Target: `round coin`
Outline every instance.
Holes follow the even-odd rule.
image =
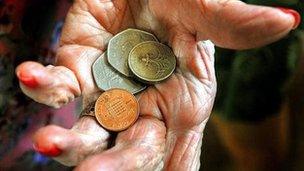
[[[107,54],[108,52],[108,62],[109,62],[111,66],[124,75],[128,77],[132,77],[132,73],[129,71],[128,62],[128,57],[130,52],[133,48],[133,47],[142,42],[147,41],[157,41],[157,39],[154,35],[147,32],[135,29],[128,29],[126,30],[121,32],[114,36],[109,42],[108,49]]]
[[[121,89],[111,89],[111,90],[104,92],[97,100],[95,104],[95,115],[98,122],[106,129],[112,131],[121,131],[126,129],[132,125],[137,119],[139,114],[139,107],[138,103],[136,99],[132,94],[125,90]]]
[[[133,74],[141,81],[145,83],[152,84],[158,83],[170,77],[174,71],[176,67],[176,58],[172,50],[167,46],[163,44],[156,42],[152,41],[148,41],[139,44],[134,47],[131,51],[129,55],[128,62],[129,67]]]
[[[147,87],[142,84],[141,84],[129,79],[121,74],[109,65],[107,58],[106,52],[105,52],[95,61],[92,67],[93,76],[96,83],[99,89],[106,91],[113,88],[119,88],[124,89],[134,94],[138,93],[145,89]]]

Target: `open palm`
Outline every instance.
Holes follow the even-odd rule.
[[[93,63],[106,49],[108,41],[117,33],[127,28],[137,28],[152,32],[162,41],[171,46],[178,60],[178,67],[174,74],[166,81],[150,87],[138,95],[140,107],[140,118],[131,128],[117,134],[114,147],[107,149],[112,138],[110,133],[105,130],[91,117],[82,117],[70,131],[56,126],[48,126],[38,131],[34,139],[37,150],[54,157],[54,159],[66,165],[79,165],[77,169],[104,170],[156,170],[164,168],[175,170],[194,170],[199,168],[200,149],[204,128],[211,112],[216,91],[216,81],[214,71],[214,46],[208,39],[212,40],[216,45],[229,48],[242,49],[260,46],[274,41],[286,35],[294,26],[295,21],[294,17],[274,8],[251,6],[235,0],[228,1],[184,0],[111,0],[77,0],[69,12],[62,35],[61,44],[57,54],[57,66],[49,66],[45,67],[37,63],[27,62],[20,65],[17,69],[17,74],[20,80],[20,85],[25,94],[37,101],[55,107],[59,107],[82,95],[85,105],[95,100],[100,93],[94,82],[91,72],[91,67]]]

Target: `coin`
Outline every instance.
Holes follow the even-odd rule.
[[[121,89],[111,89],[111,90],[104,92],[97,100],[95,104],[95,115],[98,122],[106,129],[112,131],[121,131],[126,129],[132,125],[137,119],[139,115],[139,105],[136,99],[132,94],[125,90]]]
[[[176,58],[172,50],[167,46],[163,44],[156,42],[152,41],[148,41],[139,44],[135,46],[132,50],[129,55],[128,63],[130,69],[136,77],[144,83],[153,84],[160,82],[168,78],[174,71],[176,67]]]
[[[104,53],[95,61],[92,67],[93,75],[95,81],[97,85],[101,90],[106,91],[113,88],[119,88],[124,89],[134,94],[138,93],[146,88],[143,84],[137,83],[125,77],[115,70],[109,64],[107,60],[107,53]]]
[[[147,41],[157,41],[157,39],[154,35],[147,32],[135,29],[128,29],[116,35],[109,41],[108,50],[108,60],[111,66],[124,75],[128,77],[132,77],[132,73],[129,70],[128,63],[128,59],[129,53],[133,48],[133,47],[142,42]]]

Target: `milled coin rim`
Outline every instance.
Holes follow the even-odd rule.
[[[113,88],[111,89],[106,91],[101,94],[97,99],[94,106],[95,117],[98,123],[105,129],[109,131],[118,132],[123,131],[133,126],[138,119],[139,117],[139,112],[140,108],[139,103],[137,99],[133,94],[126,90],[118,88]],[[137,105],[136,112],[136,116],[135,118],[128,127],[123,128],[119,129],[113,129],[109,128],[102,124],[102,123],[97,116],[98,116],[96,111],[97,109],[97,102],[101,97],[104,93],[111,91],[116,91],[114,90],[118,90],[126,92],[130,94],[131,94],[132,97],[135,101]]]
[[[133,28],[129,28],[127,29],[122,31],[112,37],[109,41],[107,49],[107,54],[108,60],[110,56],[110,54],[109,56],[111,50],[109,49],[111,49],[113,45],[112,45],[115,38],[123,34],[124,34],[129,31],[140,32],[145,33],[143,34],[147,34],[151,36],[155,39],[155,42],[159,42],[159,41],[155,35],[151,33],[141,30]],[[122,72],[115,68],[117,67],[113,66],[111,60],[109,60],[108,61],[111,66],[112,67],[120,73],[126,76],[127,77],[132,77],[132,73],[133,72],[129,72],[129,75]],[[128,55],[127,59],[129,57]],[[130,71],[130,67],[129,70]]]
[[[152,83],[158,83],[167,79],[173,74],[176,69],[177,61],[176,57],[173,51],[170,52],[173,54],[174,58],[174,67],[170,73],[165,77],[161,79],[154,79],[148,80],[145,78],[139,75],[131,66],[131,60],[132,52],[139,46],[143,44],[149,44],[151,43],[158,44],[164,47],[171,49],[170,47],[164,44],[158,42],[152,41],[146,41],[138,44],[130,51],[128,59],[128,64],[129,68],[132,72],[134,75],[135,76],[141,81],[145,83],[151,84]]]

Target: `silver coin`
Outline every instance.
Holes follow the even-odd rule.
[[[128,59],[130,51],[138,44],[147,41],[157,41],[157,39],[154,35],[147,32],[135,29],[128,29],[116,35],[109,41],[108,50],[108,61],[112,67],[113,67],[118,71],[124,75],[128,77],[129,77],[133,76],[129,69],[128,64]]]
[[[117,88],[124,89],[134,94],[138,93],[146,88],[143,84],[137,83],[127,78],[122,75],[109,65],[108,61],[107,60],[106,52],[100,56],[94,63],[92,67],[93,74],[95,81],[97,85],[101,90],[105,91],[109,90],[113,88]]]

